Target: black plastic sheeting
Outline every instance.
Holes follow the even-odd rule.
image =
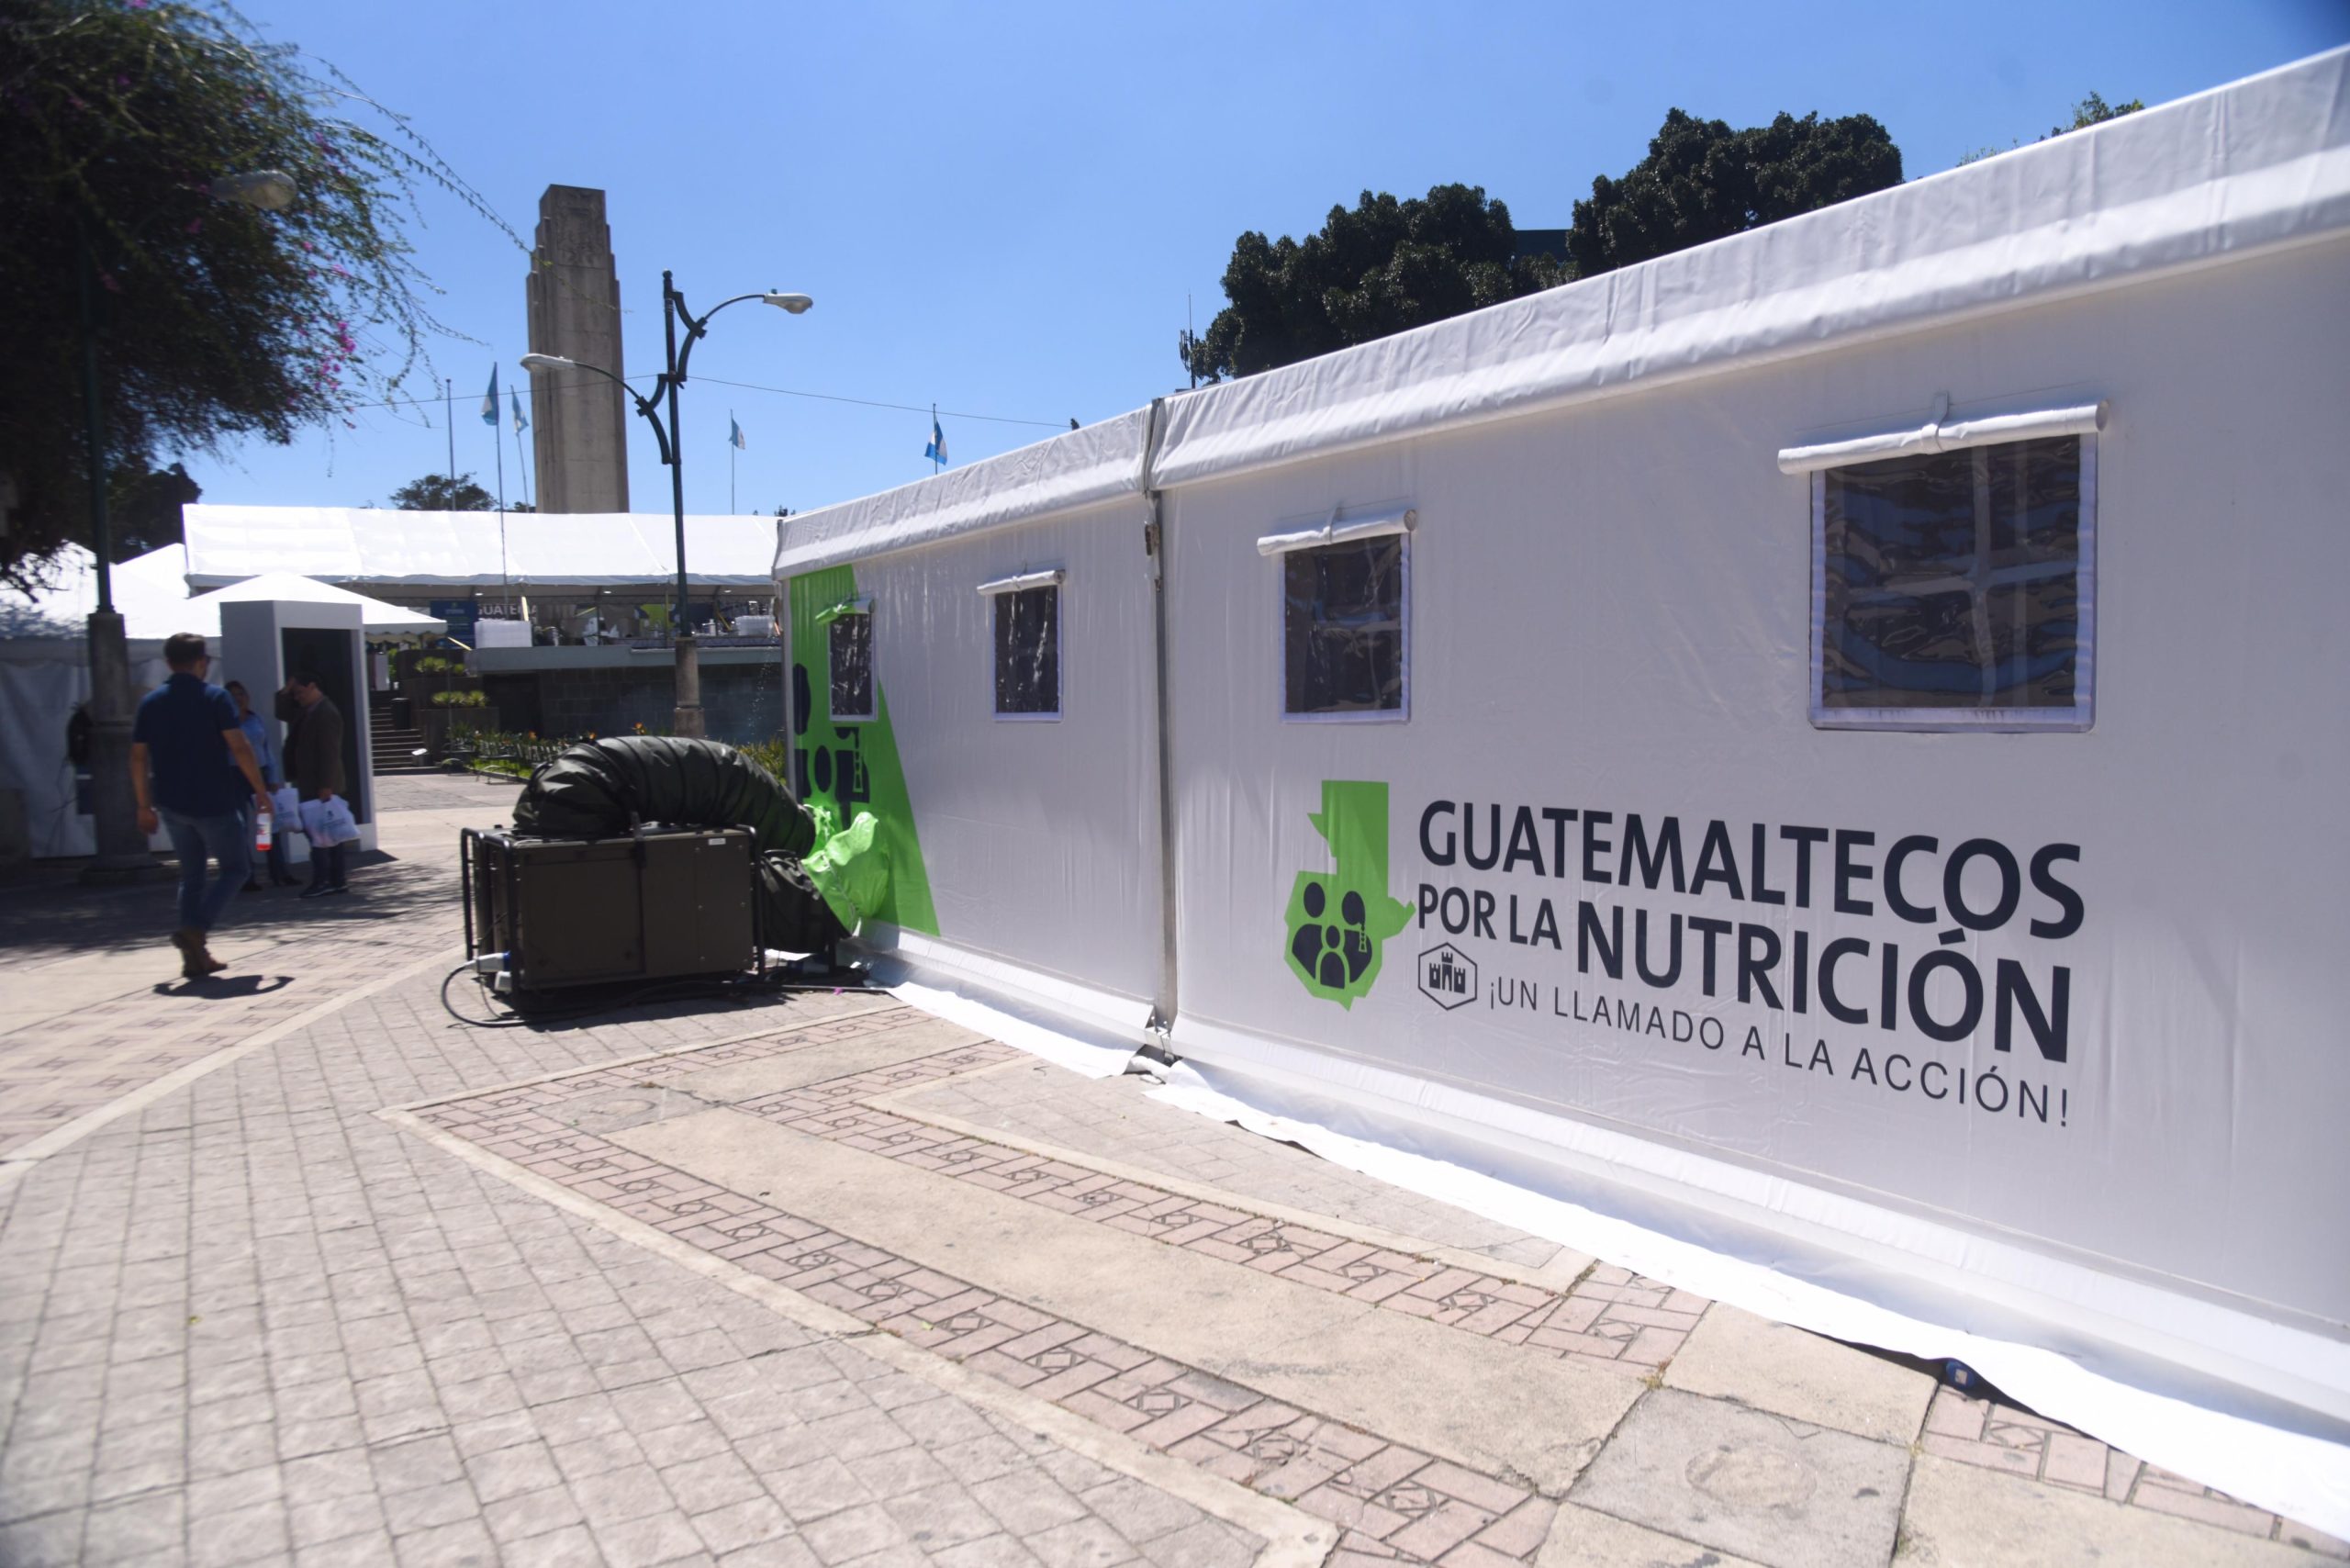
[[[622,736],[577,743],[535,770],[514,811],[515,831],[545,837],[598,837],[624,833],[642,822],[692,827],[744,827],[754,834],[757,851],[802,857],[815,846],[815,823],[791,793],[767,770],[729,745],[705,740],[655,736]]]
[[[756,937],[762,946],[792,952],[814,952],[847,934],[799,863],[815,846],[816,824],[788,789],[761,766],[724,743],[676,737],[622,736],[577,743],[535,770],[514,810],[514,830],[521,834],[557,838],[599,838],[625,834],[643,823],[697,828],[743,827],[754,834],[753,899]]]
[[[796,857],[770,853],[754,859],[754,922],[757,939],[763,947],[791,953],[818,953],[848,934]]]

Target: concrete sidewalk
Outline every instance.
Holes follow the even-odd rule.
[[[492,1019],[469,981],[439,999],[458,941],[454,830],[502,818],[511,790],[431,778],[384,781],[386,854],[349,902],[247,901],[217,948],[247,978],[210,993],[173,979],[165,889],[0,890],[0,1562],[744,1562],[1185,1568],[1502,1564],[2284,1563],[2350,1557],[2350,1549],[2020,1410],[1957,1397],[1909,1366],[1757,1319],[1143,1098],[1137,1081],[1089,1081],[878,996],[822,994],[754,1007],[674,1004],[523,1028]]]

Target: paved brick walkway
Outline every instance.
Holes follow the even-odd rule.
[[[436,958],[455,946],[448,841],[457,821],[494,818],[511,796],[463,780],[421,779],[385,819],[391,853],[348,910],[302,905],[248,923],[255,971],[290,983],[203,999],[159,978],[149,890],[64,895],[36,915],[19,888],[0,895],[0,996],[30,1009],[0,1040],[0,1124],[19,1151],[0,1217],[0,1562],[780,1562],[801,1568],[1112,1568],[1432,1562],[1460,1568],[1711,1559],[1725,1568],[1888,1561],[1899,1529],[1955,1563],[2008,1513],[2031,1519],[2052,1561],[2075,1538],[2117,1561],[2291,1562],[2350,1549],[2015,1409],[1962,1399],[1912,1372],[1711,1305],[1143,1098],[1132,1081],[1089,1082],[870,996],[818,994],[754,1008],[685,1004],[531,1027],[466,1025],[442,1011]],[[1510,1372],[1586,1393],[1602,1417],[1570,1463],[1539,1476],[1445,1437],[1464,1423],[1418,1386],[1452,1364]],[[1837,1517],[1697,1498],[1681,1482],[1675,1422],[1760,1470],[1843,1463],[1892,1482]],[[1003,1282],[1091,1236],[1128,1249],[1132,1280],[1083,1282],[1119,1320]],[[1181,1285],[1192,1313],[1235,1313],[1213,1359],[1180,1350],[1149,1301]],[[1333,1325],[1410,1352],[1371,1372],[1316,1368],[1324,1344],[1290,1322]],[[211,1070],[108,1121],[74,1122],[193,1062]],[[972,1215],[1035,1242],[1038,1259],[972,1249]],[[1739,1383],[1754,1336],[1772,1335],[1773,1386]],[[890,1234],[832,1221],[852,1197]]]
[[[177,956],[165,940],[173,922],[173,882],[83,890],[61,868],[0,889],[0,952],[6,953],[8,1009],[0,1025],[0,1159],[124,1093],[427,956],[456,949],[462,930],[450,853],[456,821],[498,817],[510,807],[514,790],[465,779],[417,776],[379,781],[385,847],[354,867],[351,896],[303,902],[291,888],[239,895],[214,942],[215,952],[232,966],[220,977],[196,983],[179,979]]]

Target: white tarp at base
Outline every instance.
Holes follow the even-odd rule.
[[[1330,1107],[1256,1079],[1185,1063],[1150,1098],[1279,1140],[1294,1143],[1332,1162],[1600,1258],[1665,1283],[1823,1335],[1933,1360],[1963,1361],[2007,1396],[2061,1418],[2118,1449],[2331,1534],[2350,1536],[2350,1447],[2107,1377],[2050,1350],[1965,1331],[1941,1321],[1897,1312],[1721,1249],[1643,1226],[1561,1196],[1509,1182],[1438,1155],[1414,1151],[1391,1125],[1375,1141],[1339,1131],[1323,1121]]]
[[[1135,1047],[1113,1036],[1077,1032],[1068,1021],[934,969],[884,954],[873,958],[873,982],[901,1001],[1092,1080],[1120,1076],[1133,1058]]]

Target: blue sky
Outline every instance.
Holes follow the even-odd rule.
[[[337,63],[379,101],[397,107],[525,238],[549,182],[608,191],[632,374],[659,368],[661,270],[669,267],[698,308],[753,288],[804,290],[819,302],[806,317],[741,306],[698,348],[683,406],[689,510],[728,510],[728,413],[743,424],[738,510],[818,506],[920,478],[933,401],[959,464],[1134,408],[1184,381],[1175,351],[1188,297],[1202,329],[1223,302],[1218,280],[1239,231],[1304,234],[1366,187],[1415,196],[1443,181],[1483,185],[1525,228],[1562,227],[1594,175],[1630,167],[1670,106],[1745,126],[1782,110],[1874,114],[1890,129],[1912,179],[2048,129],[2086,93],[2165,101],[2350,40],[2344,0],[1905,5],[1217,5],[611,4],[601,0],[243,0],[261,30]],[[490,482],[496,460],[477,408],[494,359],[503,385],[523,384],[525,255],[492,225],[437,198],[411,234],[448,324],[481,342],[437,341],[431,368],[455,380],[457,465]],[[447,428],[437,408],[359,410],[356,426],[187,458],[208,502],[359,506],[446,464]],[[631,478],[637,510],[666,510],[666,484],[643,421],[632,421]],[[918,413],[718,385],[721,380],[921,408]],[[509,428],[501,422],[509,498],[525,487]]]

